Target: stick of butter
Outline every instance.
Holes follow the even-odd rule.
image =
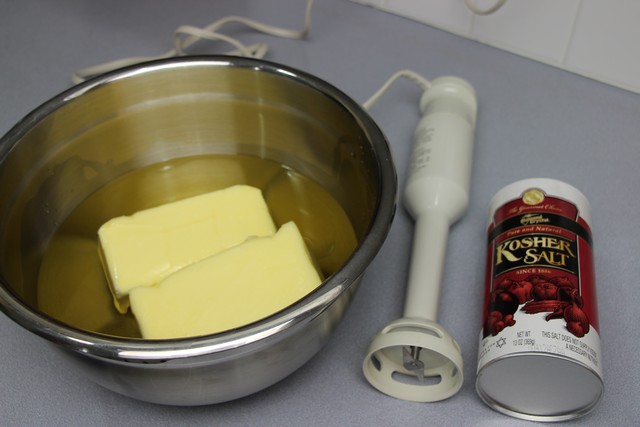
[[[127,295],[136,287],[154,285],[172,273],[188,265],[245,241],[248,237],[273,235],[276,229],[260,190],[252,186],[239,185],[192,197],[138,212],[132,215],[115,218],[102,225],[98,232],[101,248],[100,254],[116,306],[121,313],[127,312],[129,304]]]
[[[304,241],[295,223],[290,222],[283,225],[274,236],[248,239],[243,243],[186,267],[167,277],[155,286],[134,288],[130,294],[131,309],[138,322],[143,338],[152,339],[178,338],[211,334],[243,326],[271,315],[295,302],[316,288],[322,281],[311,259]]]

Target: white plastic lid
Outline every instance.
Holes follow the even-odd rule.
[[[591,224],[591,207],[585,195],[576,188],[571,185],[559,180],[548,178],[530,178],[514,182],[502,188],[494,195],[489,204],[490,222],[496,209],[511,200],[518,198],[526,191],[533,188],[537,188],[543,191],[548,196],[552,196],[572,202],[578,209],[581,217],[589,224]]]

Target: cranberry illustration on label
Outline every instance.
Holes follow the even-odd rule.
[[[507,289],[517,298],[519,305],[527,301],[531,298],[533,285],[527,281],[521,281],[515,282],[514,280]]]
[[[582,309],[584,303],[575,284],[572,283],[568,277],[547,278],[539,275],[532,275],[521,281],[515,281],[509,278],[504,278],[492,292],[488,315],[484,325],[484,337],[491,335],[495,336],[505,328],[515,324],[514,315],[521,305],[520,311],[528,314],[547,313],[544,320],[565,319],[567,330],[577,337],[583,337],[589,330],[589,318]],[[537,282],[533,286],[532,282]]]
[[[558,287],[553,284],[548,282],[538,282],[533,288],[531,293],[533,297],[533,299],[538,300],[551,300],[556,299]]]

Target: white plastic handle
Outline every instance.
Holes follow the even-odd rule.
[[[416,130],[409,172],[404,194],[405,206],[416,221],[414,235],[411,266],[405,304],[405,317],[418,317],[435,321],[437,317],[442,277],[450,225],[460,218],[468,206],[474,134],[477,104],[473,89],[466,81],[453,77],[442,77],[433,81],[430,89],[425,92],[420,101],[420,106],[423,116]]]

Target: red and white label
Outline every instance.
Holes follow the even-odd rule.
[[[488,230],[488,244],[484,304],[478,363],[478,370],[496,358],[515,353],[546,353],[567,357],[590,368],[602,377],[600,341],[596,302],[591,230],[575,205],[569,201],[549,195],[539,188],[531,188],[518,197],[500,206],[495,212]]]

